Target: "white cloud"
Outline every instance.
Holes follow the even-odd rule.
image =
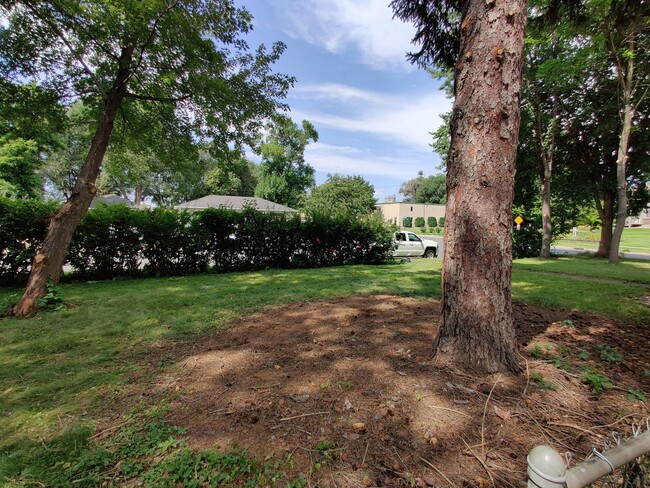
[[[415,31],[413,26],[404,23],[397,19],[393,19],[393,13],[386,0],[285,0],[280,7],[283,11],[283,16],[289,19],[290,24],[285,30],[288,35],[302,39],[312,44],[320,46],[332,53],[341,53],[356,51],[360,57],[362,62],[376,69],[407,71],[413,69],[404,56],[413,49],[410,43]]]
[[[451,109],[451,101],[446,98],[443,92],[432,89],[431,93],[406,95],[397,95],[363,90],[336,84],[305,85],[296,91],[298,99],[313,99],[316,103],[317,109],[296,109],[291,113],[296,120],[308,119],[317,126],[324,126],[343,131],[373,134],[385,139],[398,142],[416,150],[428,149],[431,139],[429,132],[434,131],[442,122],[439,116]],[[327,105],[321,103],[324,99],[335,102],[335,113],[327,112]],[[341,113],[340,107],[346,107],[346,113]]]
[[[404,175],[415,174],[422,168],[422,159],[430,159],[432,165],[434,158],[433,154],[418,158],[386,156],[377,156],[368,151],[346,146],[340,146],[322,143],[313,143],[308,146],[305,153],[305,160],[318,171],[325,173],[337,173],[345,175],[361,175],[365,177],[378,176],[396,179],[400,181],[404,180]]]
[[[330,100],[335,101],[340,104],[341,102],[368,103],[376,104],[385,103],[386,95],[378,92],[371,91],[334,83],[324,83],[322,84],[299,85],[292,90],[292,96],[304,99],[323,100]]]

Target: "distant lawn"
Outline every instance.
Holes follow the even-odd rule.
[[[514,261],[514,269],[559,273],[563,273],[571,275],[635,282],[650,284],[650,261],[625,259],[616,265],[610,265],[606,260],[589,256],[560,256],[549,260],[534,258],[519,259]]]
[[[416,260],[408,264],[343,267],[308,270],[283,270],[152,279],[137,279],[62,285],[58,290],[68,307],[62,310],[46,312],[27,320],[0,319],[0,479],[12,486],[49,484],[57,469],[76,462],[98,419],[110,412],[116,399],[122,398],[132,383],[146,383],[151,366],[147,361],[157,341],[179,342],[198,341],[208,331],[225,327],[230,320],[285,303],[304,300],[311,301],[363,293],[397,294],[423,298],[440,296],[441,260]],[[564,257],[551,260],[528,259],[514,262],[513,295],[514,300],[570,310],[594,311],[616,318],[649,324],[650,309],[637,298],[650,295],[650,263],[624,260],[620,266],[610,266],[605,261],[578,257]],[[0,310],[19,297],[20,290],[0,289]],[[166,368],[164,357],[156,367]]]
[[[624,253],[650,253],[650,228],[625,228],[622,235],[620,251]],[[593,250],[598,248],[600,234],[600,230],[589,231],[579,230],[576,239],[570,233],[557,241],[554,244],[559,246],[579,248]]]

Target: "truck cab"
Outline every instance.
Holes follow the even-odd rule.
[[[422,238],[413,232],[405,231],[399,231],[394,233],[394,239],[396,247],[392,257],[419,257],[434,258],[437,256],[438,244],[436,241]]]

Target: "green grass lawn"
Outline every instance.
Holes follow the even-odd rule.
[[[231,319],[293,301],[316,300],[359,293],[387,293],[414,297],[440,297],[440,260],[415,260],[412,263],[315,269],[281,270],[63,285],[57,290],[64,300],[67,308],[58,311],[45,312],[30,320],[0,319],[0,486],[67,485],[76,471],[92,465],[99,477],[77,483],[78,486],[91,486],[99,478],[115,449],[107,451],[89,440],[96,421],[109,411],[114,400],[120,398],[130,383],[148,381],[144,376],[151,366],[146,364],[147,354],[156,340],[187,341],[199,340],[206,331],[223,328]],[[570,256],[551,260],[524,259],[515,263],[513,272],[513,299],[559,308],[598,312],[612,317],[650,324],[650,309],[637,298],[650,294],[650,263],[624,260],[621,265],[611,266],[601,260]],[[20,290],[0,289],[0,310],[19,297]]]
[[[624,253],[650,253],[650,228],[625,228],[623,232],[620,247],[620,251]],[[576,238],[569,234],[558,240],[554,244],[560,246],[593,250],[597,249],[600,237],[600,230],[589,231],[579,230]]]
[[[650,284],[650,261],[622,259],[619,264],[613,265],[608,264],[605,260],[591,256],[561,256],[549,260],[534,258],[517,259],[514,263],[514,270],[523,270],[565,274],[578,276],[599,278],[605,280],[613,280],[626,281]]]

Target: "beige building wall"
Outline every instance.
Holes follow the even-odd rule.
[[[377,205],[385,220],[394,225],[402,226],[403,217],[411,217],[413,220],[414,227],[416,217],[423,217],[425,221],[425,227],[429,216],[438,219],[445,216],[445,205],[432,204],[398,203],[383,203]]]

